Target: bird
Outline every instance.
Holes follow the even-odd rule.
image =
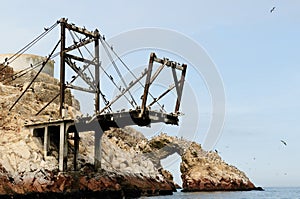
[[[47,31],[50,29],[45,27],[44,26],[44,30]]]
[[[270,11],[270,13],[274,12],[274,11],[276,7],[273,7]]]
[[[287,143],[283,140],[279,140],[286,146],[287,146]]]
[[[105,35],[103,35],[102,38],[105,42]]]

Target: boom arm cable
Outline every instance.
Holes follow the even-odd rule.
[[[14,61],[23,54],[35,44],[51,31],[58,25],[58,22],[57,22],[54,24],[49,28],[37,37],[24,47],[18,51],[10,57],[6,59],[5,60],[2,64],[3,65],[5,66],[0,70],[0,72],[4,70],[8,65],[8,64],[13,62]]]
[[[54,48],[51,53],[47,58],[45,62],[44,61],[42,66],[35,76],[32,80],[28,85],[26,88],[14,103],[10,108],[9,111],[11,111],[18,102],[30,87],[35,80],[41,72],[42,70],[50,59],[50,58],[55,51],[59,44],[60,44],[61,40],[60,39]]]
[[[106,45],[104,44],[103,46],[105,50],[105,51],[114,67],[117,73],[125,87],[126,90],[128,87],[121,73],[112,57],[108,50]],[[133,106],[134,109],[134,107],[133,102],[137,107],[137,104],[132,95],[130,91],[128,89],[128,94],[129,94],[132,100],[133,101],[129,103]],[[100,38],[101,43],[103,44],[102,38]]]
[[[135,75],[126,64],[119,56],[114,50],[115,49],[111,48],[110,49],[117,58],[124,66],[129,72],[136,80],[138,79]],[[163,106],[158,102],[156,102],[160,107],[162,110],[166,112]],[[156,98],[150,93],[152,92],[148,92],[148,93],[153,100],[155,101]],[[110,44],[105,40],[103,40],[107,46],[110,46]],[[145,86],[139,81],[137,82],[144,88]]]

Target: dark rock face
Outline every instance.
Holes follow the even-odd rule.
[[[81,198],[80,196],[86,196],[85,194],[96,196],[115,196],[111,198],[120,198],[125,197],[127,198],[145,196],[150,196],[164,194],[171,194],[176,189],[173,183],[166,180],[162,181],[155,179],[147,178],[139,176],[127,175],[129,176],[123,176],[119,174],[107,172],[105,171],[95,172],[90,168],[86,168],[84,172],[55,173],[48,171],[40,171],[31,177],[27,177],[17,182],[14,179],[10,178],[8,174],[2,166],[1,168],[0,181],[0,196],[16,196],[20,197],[33,196],[37,197],[42,195],[42,198],[50,198],[53,196],[60,198],[64,198],[65,196],[69,196],[72,198]]]

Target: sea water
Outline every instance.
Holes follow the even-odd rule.
[[[150,199],[204,199],[254,199],[258,198],[265,199],[300,199],[300,187],[268,187],[263,191],[248,191],[226,192],[196,192],[186,193],[180,192],[180,190],[172,195],[168,196],[162,196],[150,197]],[[146,197],[142,197],[144,198],[146,199]]]

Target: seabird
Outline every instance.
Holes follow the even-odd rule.
[[[287,143],[283,140],[279,140],[286,146],[287,146]]]
[[[274,12],[274,11],[276,7],[273,7],[270,11],[270,13]]]
[[[105,42],[105,35],[103,35],[102,38]]]
[[[45,27],[44,26],[44,30],[47,31],[50,29]]]

